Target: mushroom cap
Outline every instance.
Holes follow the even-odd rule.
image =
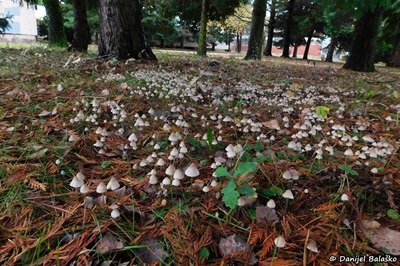
[[[316,241],[312,239],[310,239],[307,245],[307,249],[308,249],[313,252],[317,253],[319,252]]]
[[[182,170],[180,169],[178,169],[174,172],[173,177],[175,179],[180,180],[184,179],[184,174]]]
[[[103,183],[105,182],[100,182],[97,187],[96,190],[96,192],[101,194],[106,192],[107,190],[107,186]]]
[[[72,142],[77,141],[78,138],[74,135],[70,135],[68,139],[69,142]]]
[[[185,174],[186,176],[191,177],[196,177],[200,175],[199,171],[194,163],[191,163],[187,169],[186,168]]]
[[[170,155],[175,157],[176,156],[180,153],[179,152],[177,148],[175,147],[171,150]]]
[[[156,163],[157,166],[164,166],[165,165],[165,161],[161,158],[159,159],[158,160]]]
[[[300,176],[300,173],[294,169],[290,169],[286,171],[283,174],[283,178],[288,180],[292,179],[294,180],[298,180]]]
[[[349,196],[345,193],[344,192],[341,196],[341,201],[349,201]]]
[[[236,155],[237,154],[233,151],[228,151],[227,153],[227,157],[230,158],[234,158]]]
[[[90,191],[89,187],[85,184],[84,184],[80,187],[80,191],[82,194],[86,194],[90,192]]]
[[[279,248],[281,248],[285,247],[286,243],[286,242],[284,238],[285,237],[279,236],[276,239],[275,237],[274,244]]]
[[[270,199],[267,203],[267,207],[271,208],[272,209],[276,207],[276,204],[274,200],[272,199]]]
[[[85,176],[80,172],[78,172],[76,176],[77,178],[83,181],[85,180]]]
[[[344,153],[345,156],[353,156],[354,155],[353,151],[349,148],[350,149],[347,149]]]
[[[237,205],[241,207],[246,205],[246,202],[243,196],[241,197],[239,197],[238,200]]]
[[[162,180],[162,184],[165,185],[170,185],[171,184],[171,180],[167,177],[166,177]]]
[[[118,218],[119,216],[120,218],[120,211],[117,209],[113,209],[111,213],[111,217],[114,219]]]
[[[362,139],[366,142],[372,142],[370,143],[374,142],[374,139],[371,137],[367,135],[363,136]]]
[[[169,141],[172,142],[177,142],[179,140],[177,136],[173,131],[168,138]]]
[[[172,184],[174,186],[179,186],[180,184],[180,180],[176,179],[173,179]]]
[[[204,186],[202,190],[202,191],[206,193],[210,191],[210,188],[208,186]]]
[[[154,185],[158,183],[158,179],[157,176],[153,175],[151,175],[149,181],[150,184]]]
[[[228,152],[233,151],[234,153],[234,148],[232,144],[230,144],[224,149]]]
[[[79,188],[84,184],[83,180],[82,180],[77,177],[75,175],[70,183],[70,186],[75,188]]]
[[[100,148],[104,146],[104,144],[99,140],[97,140],[95,144],[92,145],[95,147],[96,147]]]
[[[120,186],[120,185],[116,178],[112,177],[108,183],[107,185],[107,189],[109,189],[113,191],[119,188]]]
[[[184,146],[180,148],[179,152],[184,154],[188,152],[188,150],[186,146]]]
[[[282,194],[282,198],[283,197],[287,199],[294,199],[294,198],[293,194],[291,190],[287,190]]]
[[[173,176],[176,170],[173,164],[169,165],[165,172],[165,174],[169,176]]]

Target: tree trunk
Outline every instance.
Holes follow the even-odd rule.
[[[241,53],[242,47],[242,36],[243,38],[242,32],[240,32],[239,37],[239,53]]]
[[[48,31],[49,46],[54,47],[67,47],[68,45],[67,39],[64,30],[63,19],[59,2],[59,0],[44,0],[43,2],[45,7],[46,13],[49,18],[48,27],[49,33]]]
[[[396,67],[399,68],[400,66],[400,38],[399,36],[396,47],[395,46],[394,51],[390,59],[390,60],[387,65],[392,67]]]
[[[252,18],[252,23],[251,27],[247,53],[244,59],[247,60],[252,59],[257,60],[261,60],[262,49],[263,45],[264,24],[266,13],[266,0],[255,0],[253,5]]]
[[[327,62],[333,62],[333,58],[334,52],[337,44],[337,40],[334,36],[331,40],[327,54],[326,61]]]
[[[237,53],[240,53],[241,51],[241,33],[237,32],[236,37],[236,49]]]
[[[147,43],[144,35],[142,23],[142,7],[139,0],[100,0],[100,31],[99,54],[100,56],[111,57],[115,57],[119,59],[125,59],[130,58],[152,60],[157,60]]]
[[[314,31],[315,30],[311,30],[309,33],[309,35],[307,37],[307,41],[305,49],[303,56],[303,59],[306,60],[308,59],[308,55],[312,39],[312,38]]]
[[[72,5],[73,5],[74,19],[74,34],[72,42],[72,49],[77,51],[86,52],[88,48],[90,41],[90,31],[88,22],[87,17],[87,8],[85,0],[73,0]]]
[[[286,57],[289,58],[290,47],[291,39],[291,30],[292,26],[293,14],[294,4],[295,0],[290,0],[288,6],[288,13],[287,18],[284,35],[283,52],[282,57]]]
[[[274,31],[276,19],[276,8],[275,10],[276,4],[276,0],[272,0],[271,4],[270,17],[268,28],[268,32],[267,43],[263,54],[266,56],[272,56],[272,51],[273,41]]]
[[[216,43],[213,43],[211,44],[212,46],[211,50],[214,51],[215,51]]]
[[[208,13],[209,5],[209,0],[202,0],[201,20],[200,25],[199,41],[198,46],[197,54],[204,57],[206,56],[207,48],[207,36],[206,38],[207,32]]]
[[[356,71],[371,72],[375,70],[374,66],[374,62],[375,50],[380,22],[383,9],[380,5],[373,11],[369,10],[365,12],[361,18],[356,22],[355,27],[355,38],[354,38],[350,54],[344,67],[344,68],[354,70]]]
[[[296,40],[294,47],[292,56],[293,58],[297,58],[298,46],[299,46],[297,41]]]

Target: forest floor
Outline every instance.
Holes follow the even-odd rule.
[[[380,67],[376,73],[359,73],[345,70],[338,64],[269,58],[262,62],[248,62],[235,59],[215,58],[199,59],[195,57],[158,54],[159,62],[101,60],[83,55],[33,48],[24,50],[0,49],[0,265],[133,265],[145,263],[167,265],[331,265],[345,258],[366,260],[375,259],[376,265],[395,264],[393,255],[400,255],[400,152],[400,70]]]

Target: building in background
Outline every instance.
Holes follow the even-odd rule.
[[[0,35],[0,41],[17,42],[35,42],[37,38],[37,25],[35,11],[35,6],[29,6],[29,8],[25,2],[22,6],[19,5],[19,1],[14,2],[13,0],[0,0],[0,16],[6,16],[11,15],[11,27],[7,30],[5,34]]]

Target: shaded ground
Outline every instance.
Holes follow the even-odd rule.
[[[399,254],[399,243],[376,239],[367,232],[381,233],[379,228],[364,221],[373,219],[395,236],[399,230],[400,170],[399,152],[400,74],[398,69],[380,68],[376,73],[362,74],[341,69],[339,64],[270,58],[262,62],[245,62],[235,59],[211,58],[203,60],[190,56],[173,56],[160,53],[158,63],[104,61],[88,57],[36,48],[25,50],[0,50],[0,263],[4,265],[57,264],[98,265],[151,262],[157,258],[170,265],[208,264],[217,266],[221,263],[271,265],[331,264],[328,259],[332,255]],[[171,164],[187,175],[177,178],[165,173]],[[199,175],[187,173],[188,166],[198,168]],[[166,184],[170,183],[179,179],[179,185]]]

